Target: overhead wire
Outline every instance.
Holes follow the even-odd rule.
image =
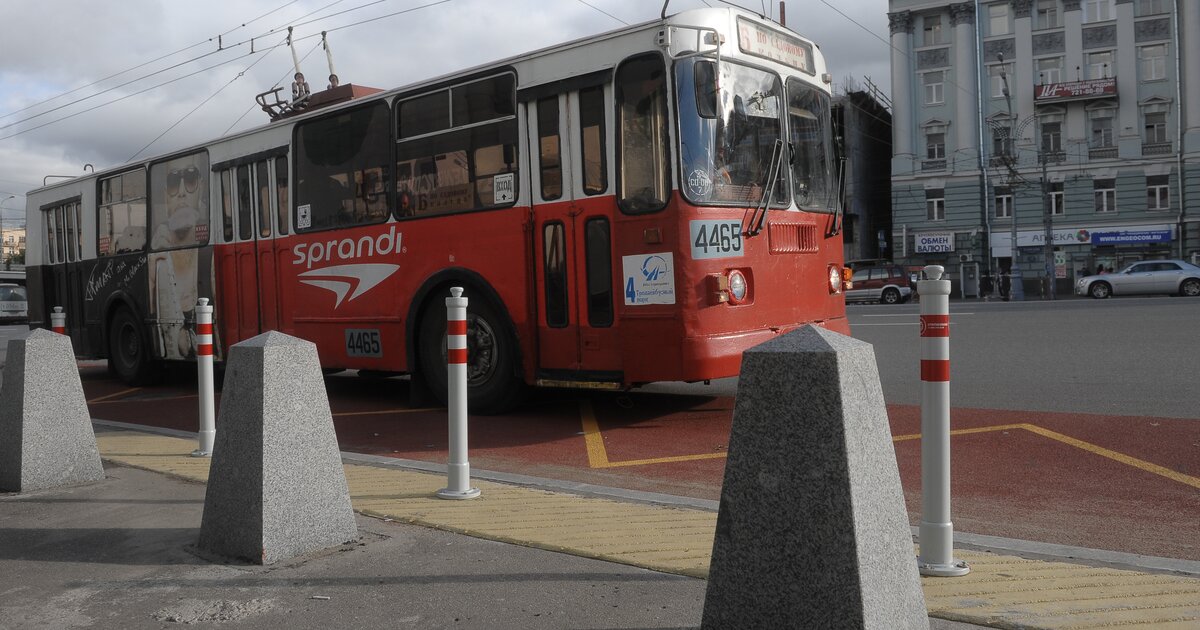
[[[206,67],[200,70],[177,77],[80,111],[60,117],[46,123],[11,133],[0,137],[3,140],[24,134],[127,99],[184,79],[197,75],[249,56],[265,52],[283,44],[277,44],[268,48],[250,52]],[[376,21],[451,2],[454,0],[438,0],[406,9],[327,29],[323,32],[334,32]],[[202,55],[193,61],[252,42],[257,36],[222,49]],[[322,36],[320,32],[293,39],[293,43]],[[38,117],[34,116],[16,123],[0,126],[0,130],[9,128],[14,125]],[[94,95],[80,99],[76,103],[110,91],[117,88],[110,88]],[[143,77],[148,78],[168,70],[164,69]],[[182,62],[167,69],[174,69],[189,62]],[[131,81],[116,87],[122,87],[136,81]],[[377,0],[369,4],[377,4],[383,0]],[[348,12],[348,10],[338,13],[338,15]],[[59,107],[52,111],[63,109]]]
[[[209,38],[204,40],[112,74],[89,83],[10,112],[0,114],[0,119],[9,117],[82,90],[116,77],[152,64],[211,42],[214,38]],[[218,37],[222,37],[272,14],[300,0],[291,0],[284,4],[264,14],[221,33]]]

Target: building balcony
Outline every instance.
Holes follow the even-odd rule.
[[[921,162],[921,168],[922,172],[943,171],[946,169],[946,159],[928,159]]]
[[[1114,159],[1118,157],[1118,148],[1114,146],[1107,147],[1094,147],[1089,149],[1089,159]]]
[[[1065,151],[1059,150],[1057,151],[1045,151],[1041,153],[1041,158],[1047,163],[1053,164],[1054,163],[1061,163],[1066,161],[1066,155]]]
[[[1147,143],[1142,145],[1142,155],[1146,156],[1153,155],[1167,155],[1173,153],[1173,147],[1171,142],[1166,142],[1162,143]]]

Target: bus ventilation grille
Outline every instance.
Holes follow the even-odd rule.
[[[818,233],[816,224],[810,223],[768,223],[769,252],[773,254],[818,253]]]

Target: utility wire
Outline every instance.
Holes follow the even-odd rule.
[[[261,61],[265,59],[281,45],[280,44],[267,49],[267,52],[251,63],[243,70],[239,72],[229,81],[215,91],[209,96],[152,140],[127,159],[126,162],[130,162],[181,123],[218,95],[218,94],[231,85]]]
[[[212,37],[204,40],[115,73],[87,84],[48,98],[20,109],[5,113],[0,115],[0,119],[12,116],[87,88],[91,87],[108,80],[187,51],[212,41]],[[283,5],[247,22],[223,32],[219,36],[224,36],[295,3],[300,0],[292,0]]]
[[[585,0],[578,0],[580,3],[585,5],[627,26],[629,25],[629,23],[588,2]]]
[[[39,125],[1,136],[0,140],[9,139],[94,110],[193,76],[252,55],[258,54],[270,49],[263,49],[241,55],[181,76],[106,102],[93,107],[70,114]],[[329,29],[325,29],[326,33],[333,32],[447,3],[454,0],[437,0],[437,1]],[[252,42],[255,38],[251,38],[225,48],[202,55],[193,61]],[[298,38],[293,38],[293,43],[322,36],[320,32]],[[111,91],[117,88],[111,88],[85,98],[88,98]],[[5,126],[0,126],[0,130],[9,128],[18,123],[13,123]],[[165,69],[142,78],[160,74]],[[189,62],[184,62],[171,67],[175,68]],[[121,86],[135,82],[131,81]],[[273,48],[283,44],[276,44]],[[80,99],[77,103],[87,99]]]

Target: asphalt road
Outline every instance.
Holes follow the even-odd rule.
[[[1068,299],[1052,302],[951,302],[951,406],[958,407],[1200,419],[1200,300],[1172,297],[1095,299]],[[874,345],[886,401],[890,404],[920,405],[918,304],[894,305],[866,304],[848,306],[853,336]],[[735,396],[737,379],[723,379],[710,385],[669,383],[650,386],[644,391]]]

